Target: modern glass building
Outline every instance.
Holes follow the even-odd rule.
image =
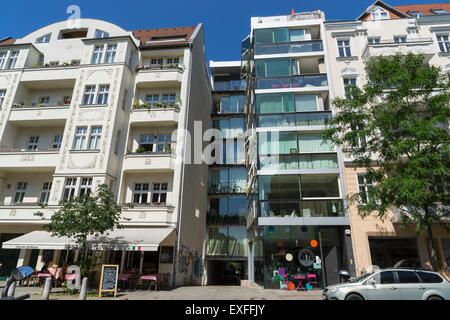
[[[324,40],[324,14],[319,11],[283,16],[251,18],[251,33],[242,43],[242,77],[246,79],[247,119],[246,161],[248,169],[248,205],[249,279],[268,288],[280,286],[275,275],[285,273],[292,278],[299,277],[316,280],[316,286],[321,287],[339,282],[338,271],[344,269],[354,274],[349,218],[346,208],[344,179],[339,148],[323,138],[323,132],[334,112],[332,102],[333,92],[329,84],[330,80],[326,44]]]
[[[245,80],[240,80],[240,61],[218,62],[210,61],[210,68],[212,76],[213,96],[212,119],[212,127],[220,132],[220,138],[222,142],[220,155],[216,155],[216,162],[209,167],[208,190],[207,235],[207,252],[206,259],[207,285],[224,284],[240,284],[240,280],[247,279],[248,270],[247,265],[248,246],[247,241],[247,209],[246,188],[247,170],[245,164],[244,139],[245,127],[245,119],[244,108],[246,100],[245,89]]]

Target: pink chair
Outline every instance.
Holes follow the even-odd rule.
[[[318,284],[316,275],[314,274],[308,274],[307,276],[307,280],[309,284],[311,284],[314,288],[314,285],[317,285]]]

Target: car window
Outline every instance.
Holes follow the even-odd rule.
[[[395,283],[395,279],[394,274],[392,271],[384,271],[374,276],[375,281],[376,279],[376,284],[388,284]]]
[[[420,280],[416,273],[412,271],[397,271],[398,276],[399,278],[399,282],[402,283],[420,283]]]
[[[435,274],[426,272],[417,272],[424,283],[439,283],[443,282],[443,279],[439,276]]]

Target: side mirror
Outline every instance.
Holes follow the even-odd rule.
[[[23,266],[18,268],[17,268],[12,271],[11,276],[15,281],[19,281],[28,278],[33,272],[33,268],[32,268],[28,266]]]

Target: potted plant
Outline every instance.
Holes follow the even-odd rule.
[[[138,148],[134,151],[137,153],[142,153],[146,152],[145,148],[139,147],[141,148]]]

